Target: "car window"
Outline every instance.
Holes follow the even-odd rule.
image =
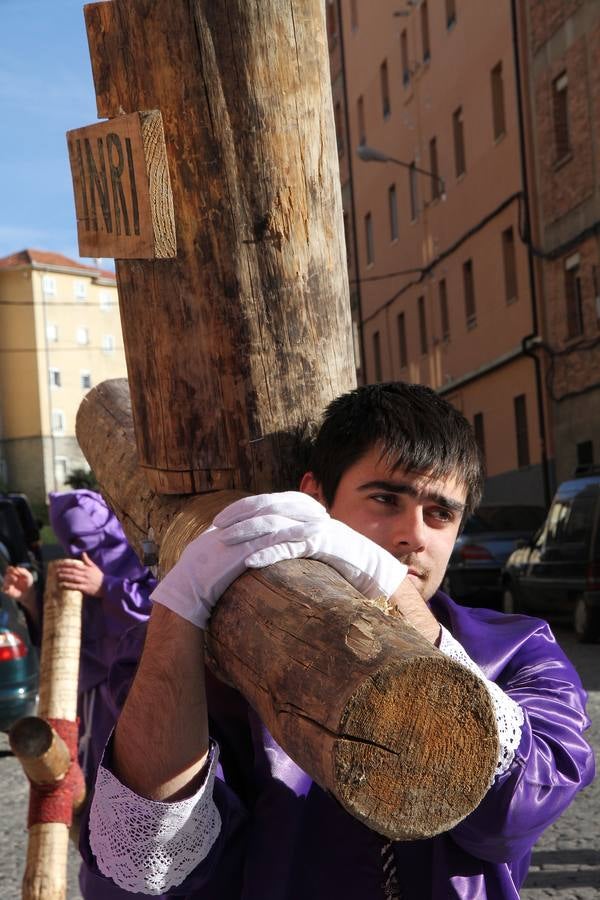
[[[562,543],[564,537],[566,525],[569,515],[571,503],[571,498],[558,499],[554,501],[549,512],[545,532],[545,541],[547,546],[553,546]]]
[[[564,541],[571,543],[582,543],[586,549],[589,548],[591,538],[596,501],[595,495],[585,491],[575,497],[572,503],[568,518],[564,528]]]

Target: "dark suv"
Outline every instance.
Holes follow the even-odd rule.
[[[508,559],[503,571],[503,607],[505,612],[523,611],[549,618],[571,618],[578,641],[594,641],[600,639],[600,467],[560,484],[544,523],[532,540],[514,551]]]

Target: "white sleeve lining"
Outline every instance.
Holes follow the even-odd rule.
[[[221,818],[213,799],[213,787],[219,754],[217,744],[211,743],[208,771],[204,783],[192,797],[173,803],[153,801],[139,796],[120,782],[110,770],[100,765],[89,819],[90,845],[101,872],[127,892],[159,895],[180,884],[208,854],[220,832]]]
[[[486,686],[490,694],[496,718],[499,741],[499,756],[495,772],[494,779],[508,770],[512,763],[520,742],[524,718],[523,709],[503,691],[498,685],[486,678],[482,670],[468,655],[462,646],[450,633],[447,629],[441,626],[441,638],[439,646],[440,651],[468,669],[480,678]]]

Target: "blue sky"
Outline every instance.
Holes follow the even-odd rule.
[[[63,253],[78,260],[75,214],[65,135],[66,130],[94,123],[97,119],[95,100],[83,14],[83,0],[0,0],[0,119],[3,138],[0,142],[0,257],[30,247]]]

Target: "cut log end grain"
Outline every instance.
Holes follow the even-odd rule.
[[[457,824],[480,803],[490,783],[482,778],[482,770],[493,770],[498,747],[493,713],[485,687],[479,679],[463,667],[439,654],[394,661],[375,672],[371,679],[364,680],[346,702],[334,748],[334,779],[339,788],[338,799],[354,816],[389,837],[399,841],[430,837]]]

